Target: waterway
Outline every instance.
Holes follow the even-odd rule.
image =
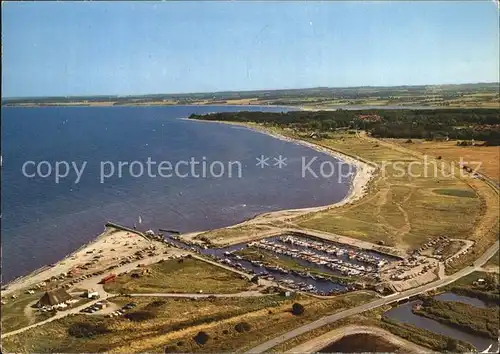
[[[384,316],[400,322],[409,324],[421,328],[452,338],[470,343],[479,351],[485,351],[490,345],[492,346],[488,352],[498,352],[499,348],[498,341],[465,332],[439,322],[432,319],[417,315],[412,312],[412,306],[420,301],[416,300],[398,306],[386,312]],[[446,301],[457,301],[478,307],[485,308],[489,306],[486,303],[478,299],[465,296],[457,295],[453,293],[443,293],[435,297],[435,299]]]

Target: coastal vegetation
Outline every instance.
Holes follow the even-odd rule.
[[[184,258],[186,259],[168,260],[154,264],[150,266],[138,268],[137,270],[117,277],[115,281],[104,285],[105,292],[127,294],[136,293],[194,293],[198,292],[211,293],[227,293],[240,292],[248,289],[250,282],[246,279],[242,279],[240,275],[230,271],[195,258]]]
[[[382,240],[386,245],[400,247],[408,249],[417,248],[429,239],[445,235],[451,238],[461,238],[471,233],[481,208],[481,201],[470,186],[458,178],[442,173],[429,177],[425,175],[425,170],[430,167],[419,157],[389,145],[380,144],[368,137],[341,133],[337,133],[329,139],[323,139],[317,142],[319,145],[352,155],[359,156],[364,159],[381,165],[385,164],[385,170],[381,171],[370,186],[369,196],[353,204],[300,217],[295,222],[302,227],[335,233],[376,243]],[[407,173],[401,175],[395,170],[398,163]],[[465,198],[455,195],[457,189],[471,197]],[[437,188],[442,193],[434,193]]]
[[[500,306],[500,284],[499,286],[500,277],[498,273],[474,272],[448,285],[443,289],[445,290],[453,292],[457,294],[476,298],[490,304],[495,304],[496,306]]]
[[[8,299],[1,307],[1,325],[3,333],[18,329],[43,320],[55,314],[51,312],[41,314],[33,309],[32,307],[44,293],[38,292],[31,294],[21,294],[15,299]]]
[[[499,251],[497,251],[493,257],[488,261],[486,265],[488,266],[492,266],[495,270],[499,270],[500,264],[500,258]]]
[[[439,352],[447,351],[456,352],[470,352],[474,351],[473,346],[463,341],[450,340],[450,338],[419,327],[414,326],[410,324],[404,323],[385,317],[383,317],[381,327],[400,337],[415,343],[429,348]]]
[[[196,300],[153,297],[138,297],[133,299],[138,305],[132,312],[149,312],[153,316],[144,321],[131,321],[123,317],[108,318],[101,315],[80,315],[68,316],[28,330],[21,334],[3,338],[3,348],[10,352],[100,352],[105,351],[124,352],[161,352],[175,348],[175,352],[217,352],[249,349],[263,340],[271,338],[326,315],[344,310],[372,300],[373,296],[367,293],[352,293],[321,301],[308,296],[293,295],[289,297],[278,295],[267,295],[260,297],[200,299]],[[294,316],[290,310],[296,301],[306,309],[301,316]],[[201,347],[194,339],[200,332],[205,332],[209,338]],[[130,301],[129,297],[113,298],[112,302],[122,306]],[[79,336],[82,332],[92,334],[85,337],[75,337],[73,333]],[[70,334],[68,328],[74,329]],[[85,329],[81,331],[76,328]]]
[[[273,348],[272,352],[285,352],[322,335],[333,330],[340,330],[344,327],[349,326],[359,326],[378,327],[406,340],[421,346],[438,352],[449,351],[450,338],[440,334],[421,328],[385,317],[384,313],[392,307],[389,304],[381,307],[339,320],[293,338]],[[451,352],[469,352],[474,350],[470,344],[463,341],[454,341],[457,347]],[[409,352],[408,348],[405,352]]]
[[[316,131],[328,133],[337,130],[349,129],[364,130],[373,136],[379,138],[402,138],[411,139],[418,138],[430,140],[443,140],[447,139],[484,141],[485,146],[495,146],[500,144],[500,118],[495,110],[485,109],[443,109],[413,110],[406,109],[396,110],[343,110],[339,109],[335,111],[294,111],[277,113],[269,112],[223,112],[204,115],[191,114],[190,119],[242,122],[251,122],[290,128],[298,132]]]
[[[416,314],[427,317],[440,322],[470,333],[479,335],[494,339],[498,339],[499,325],[499,307],[489,308],[481,308],[460,302],[450,301],[442,301],[431,298],[427,298],[423,302],[421,307],[413,310]]]
[[[204,232],[195,236],[194,239],[201,241],[210,246],[215,243],[219,246],[225,243],[226,240],[231,239],[237,243],[239,239],[243,242],[249,239],[253,236],[262,235],[260,234],[274,230],[276,230],[271,227],[264,225],[242,225],[244,226],[239,226],[227,228],[217,229]]]
[[[486,125],[495,130],[499,128],[500,117],[492,110],[481,109],[471,110],[445,110],[341,111],[270,113],[248,112],[219,113],[190,117],[195,119],[225,121],[303,141],[376,165],[378,169],[376,176],[367,187],[368,196],[353,203],[288,219],[288,226],[324,231],[400,248],[408,251],[417,249],[428,241],[443,236],[453,239],[467,238],[475,243],[462,255],[449,260],[446,265],[446,273],[453,273],[482,254],[498,237],[499,212],[498,193],[494,187],[475,177],[473,171],[464,171],[451,160],[444,159],[440,156],[425,156],[419,151],[412,150],[413,143],[399,144],[387,139],[378,139],[358,129],[366,129],[374,135],[376,126],[398,125],[393,131],[406,130],[413,134],[414,129],[431,133],[428,138],[437,138],[463,131],[463,127],[473,128]],[[487,143],[494,144],[495,138]],[[332,125],[322,123],[333,121]],[[450,248],[458,245],[452,242]],[[445,249],[443,254],[450,254]]]

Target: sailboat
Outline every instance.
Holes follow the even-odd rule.
[[[138,219],[140,225],[141,223],[142,225],[142,219],[140,215]]]

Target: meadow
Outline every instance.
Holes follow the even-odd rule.
[[[250,282],[246,279],[242,279],[240,275],[225,269],[195,258],[184,258],[186,259],[169,260],[154,264],[150,266],[139,268],[135,271],[117,277],[115,281],[104,285],[105,291],[112,293],[128,294],[135,293],[195,293],[199,292],[208,293],[230,293],[244,291],[250,286]],[[135,277],[131,274],[139,274]]]
[[[430,162],[426,163],[423,159],[395,146],[367,137],[356,134],[335,134],[326,139],[315,141],[316,144],[368,160],[381,166],[370,186],[368,196],[353,204],[301,217],[294,221],[300,226],[339,234],[374,242],[383,242],[387,245],[400,247],[408,250],[417,248],[430,239],[441,236],[452,238],[468,238],[481,214],[481,199],[467,181],[441,172],[449,171],[449,165],[439,166],[436,174]]]
[[[107,318],[101,315],[80,315],[69,316],[29,330],[21,334],[5,338],[2,343],[5,350],[12,352],[111,352],[205,352],[244,351],[262,342],[310,321],[372,300],[373,296],[367,293],[352,293],[321,301],[311,297],[295,295],[290,297],[278,295],[267,295],[262,297],[201,299],[174,299],[158,297],[133,298],[138,307],[123,317]],[[304,314],[298,316],[291,313],[291,307],[294,302],[300,302],[305,308]],[[205,343],[201,344],[194,339],[199,332],[204,332],[208,337]],[[117,304],[124,305],[132,300],[126,297],[112,299]]]

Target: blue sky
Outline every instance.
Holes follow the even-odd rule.
[[[3,66],[2,75],[2,97],[111,94],[116,95],[314,87],[319,86],[336,87],[370,85],[433,84],[499,81],[499,68],[498,10],[492,1],[478,2],[350,2],[200,2],[117,2],[56,2],[16,2],[2,3]]]

